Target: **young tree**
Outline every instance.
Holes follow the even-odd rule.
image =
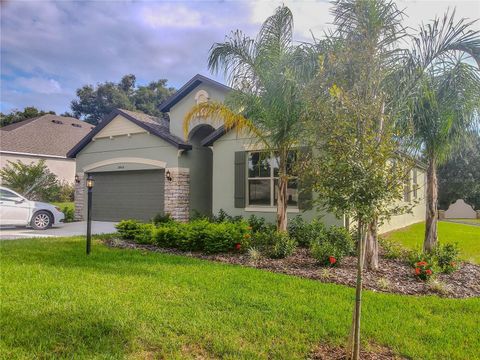
[[[0,176],[1,184],[15,191],[32,200],[55,201],[60,190],[60,185],[57,176],[50,172],[43,159],[36,163],[26,164],[20,161],[14,162],[8,161],[8,165],[0,170]]]
[[[256,38],[252,39],[245,35],[239,30],[232,32],[223,43],[217,43],[212,46],[209,57],[209,67],[214,73],[222,69],[233,89],[223,104],[214,102],[207,102],[196,105],[185,117],[184,128],[187,137],[191,121],[198,118],[213,122],[221,122],[227,130],[232,129],[249,132],[260,142],[264,149],[277,154],[279,173],[277,207],[277,230],[287,231],[287,185],[291,175],[287,168],[289,152],[299,147],[299,135],[301,131],[300,117],[303,109],[302,91],[307,79],[300,58],[303,53],[303,47],[293,44],[293,19],[291,11],[286,6],[281,6],[263,24]]]
[[[334,3],[333,10],[335,31],[330,37],[329,46],[323,49],[316,78],[308,92],[310,100],[307,115],[306,135],[311,134],[311,144],[314,148],[313,155],[302,173],[307,174],[318,197],[319,205],[340,217],[345,216],[356,223],[358,246],[356,297],[351,334],[347,354],[350,359],[359,359],[360,349],[360,329],[362,290],[362,275],[368,238],[372,257],[376,252],[375,223],[407,209],[396,205],[403,197],[403,184],[413,164],[407,144],[402,142],[404,128],[397,126],[400,106],[395,97],[394,82],[403,53],[398,50],[398,41],[406,34],[402,24],[402,14],[393,2],[386,2],[379,0],[339,0]]]
[[[436,19],[431,23],[421,27],[419,36],[414,39],[414,47],[407,67],[411,78],[417,78],[411,91],[411,123],[414,128],[414,136],[424,153],[428,163],[427,173],[426,226],[423,250],[430,253],[438,243],[437,229],[438,210],[437,212],[438,190],[437,167],[446,162],[456,148],[464,142],[465,138],[478,129],[480,102],[480,32],[471,30],[472,22],[466,22],[464,18],[455,23],[454,15],[447,12],[442,20]],[[469,54],[476,65],[469,64]]]

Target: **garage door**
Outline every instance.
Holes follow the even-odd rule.
[[[106,172],[96,173],[92,173],[95,180],[95,184],[93,189],[92,214],[92,219],[99,221],[118,221],[124,219],[135,219],[147,221],[159,213],[163,213],[164,205],[164,170],[147,170],[143,171]]]

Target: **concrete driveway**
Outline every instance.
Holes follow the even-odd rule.
[[[24,227],[8,228],[4,227],[0,228],[0,240],[11,240],[24,238],[43,237],[64,237],[82,235],[86,235],[86,221],[77,222],[67,223],[62,226],[52,228],[42,231]],[[99,234],[116,232],[115,226],[116,222],[108,222],[92,221],[92,234]]]

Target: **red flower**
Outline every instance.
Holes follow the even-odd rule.
[[[428,275],[431,275],[432,274],[432,270],[428,269],[424,272]]]
[[[238,250],[242,249],[241,248],[241,244],[240,243],[236,243],[235,245],[235,249]]]
[[[329,261],[331,265],[335,264],[337,261],[335,257],[331,256],[329,256]]]
[[[420,261],[422,262],[417,262],[416,265],[419,266],[425,266],[428,264],[424,261]]]
[[[417,267],[416,269],[415,267],[415,275],[420,275],[421,269]]]

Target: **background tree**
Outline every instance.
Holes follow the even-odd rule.
[[[145,86],[136,86],[136,76],[130,74],[124,76],[119,83],[107,82],[99,84],[95,87],[91,85],[86,85],[76,91],[77,98],[71,102],[71,108],[75,116],[95,125],[106,115],[111,112],[114,108],[122,108],[130,110],[138,110],[154,116],[160,116],[158,106],[175,91],[172,87],[167,87],[167,80],[163,79],[152,82]]]
[[[55,114],[55,111],[47,111],[39,110],[35,107],[31,106],[29,107],[25,107],[23,111],[18,110],[14,110],[7,114],[0,113],[0,127],[1,127],[18,122],[28,119],[38,117],[47,114]]]
[[[403,54],[398,48],[398,42],[406,33],[401,23],[403,16],[394,3],[377,0],[340,0],[333,3],[334,24],[335,28],[326,45],[320,48],[318,73],[308,92],[309,104],[306,116],[305,137],[310,137],[314,150],[311,160],[305,164],[303,173],[309,178],[318,197],[317,204],[340,217],[346,216],[356,224],[358,245],[356,297],[351,334],[347,354],[349,359],[359,359],[360,347],[360,329],[363,267],[367,247],[371,250],[370,262],[375,261],[377,255],[376,238],[371,238],[367,234],[375,232],[376,223],[408,209],[408,205],[396,206],[403,197],[403,184],[413,164],[407,144],[400,141],[408,129],[397,126],[400,106],[395,96],[394,83]]]
[[[43,159],[36,163],[26,164],[20,161],[15,162],[7,161],[8,164],[2,169],[0,171],[0,178],[2,186],[5,186],[17,192],[31,200],[56,201],[61,187],[56,175],[50,172]]]
[[[264,150],[275,153],[278,160],[279,177],[277,195],[277,231],[287,231],[287,185],[293,174],[287,170],[287,160],[291,151],[299,148],[299,136],[302,126],[299,120],[303,109],[303,88],[307,80],[304,75],[300,62],[296,60],[302,52],[302,46],[293,44],[293,18],[290,10],[282,5],[263,24],[256,38],[252,39],[238,30],[232,32],[223,43],[216,43],[211,47],[208,64],[213,73],[223,70],[228,81],[234,90],[227,97],[224,104],[211,102],[203,103],[196,106],[186,115],[184,123],[185,134],[188,135],[189,125],[192,120],[199,118],[209,121],[223,123],[226,129],[249,132],[260,144]]]
[[[413,78],[417,78],[411,90],[411,123],[414,128],[414,135],[419,147],[423,149],[424,155],[428,162],[426,190],[426,229],[423,249],[430,253],[438,243],[437,226],[438,213],[437,209],[438,187],[437,170],[438,166],[445,163],[452,154],[478,126],[480,102],[480,32],[471,30],[472,22],[468,22],[464,19],[456,22],[453,14],[447,12],[442,19],[435,19],[432,23],[421,26],[419,35],[414,38],[414,45],[407,68]],[[476,62],[473,66],[466,55],[470,55]]]
[[[454,202],[458,199],[463,199],[477,210],[480,210],[480,135],[477,134],[471,143],[466,142],[466,146],[454,153],[450,159],[444,164],[440,166],[438,171],[439,199],[439,208],[447,210],[450,204]]]

